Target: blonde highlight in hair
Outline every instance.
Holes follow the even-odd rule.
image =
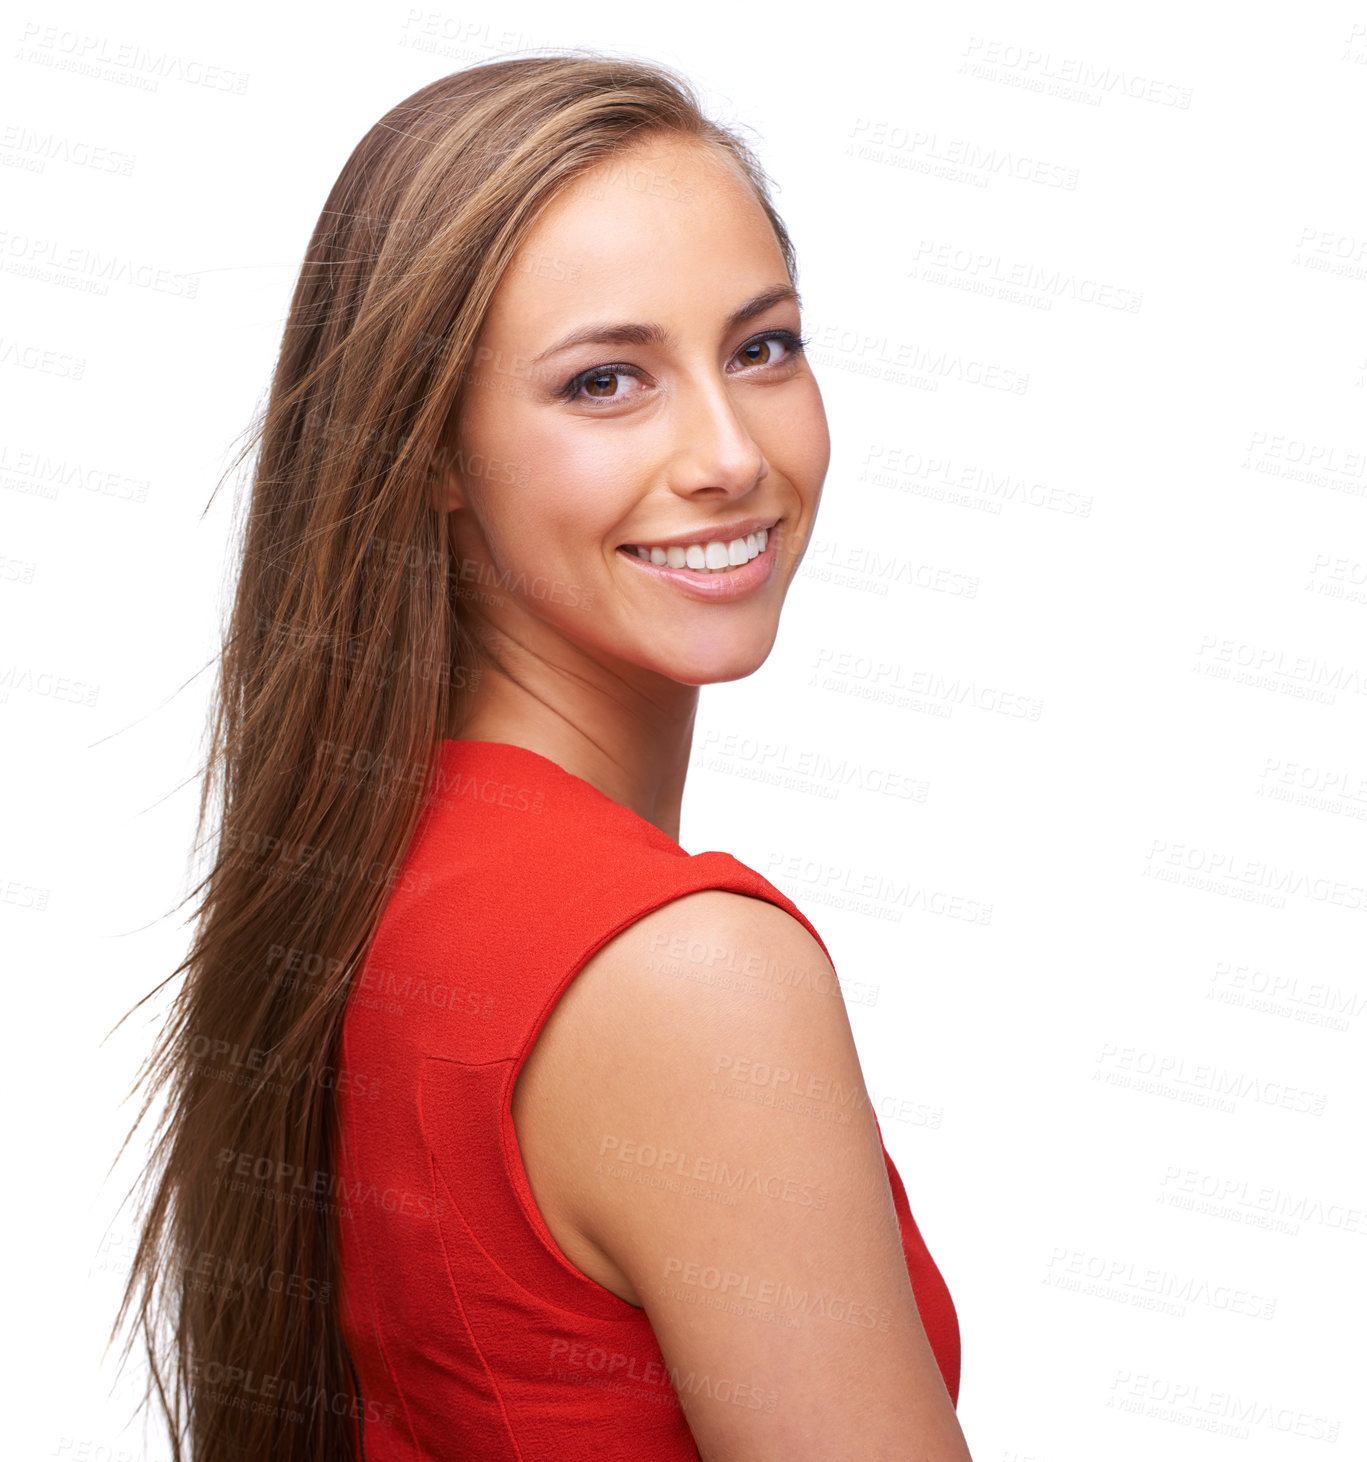
[[[160,1095],[163,1106],[142,1191],[141,1233],[113,1333],[133,1319],[124,1354],[140,1332],[175,1462],[356,1462],[354,1382],[338,1321],[335,1207],[286,1190],[326,1191],[337,1168],[334,1066],[347,997],[416,829],[439,740],[455,727],[486,652],[468,620],[429,487],[433,470],[460,450],[452,429],[493,293],[541,213],[574,180],[652,134],[672,134],[720,149],[755,190],[795,283],[795,255],[761,167],[740,137],[707,119],[687,82],[666,68],[585,51],[512,56],[440,78],[393,108],[358,143],[327,198],[297,280],[268,397],[236,465],[256,455],[209,723],[196,841],[215,822],[209,870],[186,897],[198,900],[190,953],[163,983],[185,976],[136,1085],[146,1088],[134,1132]],[[289,1275],[279,1288],[257,1277]]]

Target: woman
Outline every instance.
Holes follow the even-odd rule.
[[[214,730],[224,803],[220,852],[175,1018],[155,1056],[170,1093],[161,1167],[132,1281],[160,1395],[196,1462],[226,1458],[897,1458],[962,1459],[955,1313],[883,1148],[830,962],[814,927],[775,887],[724,853],[685,854],[675,839],[699,685],[749,675],[766,659],[817,509],[830,451],[820,394],[803,355],[791,245],[745,144],[703,118],[685,84],[657,67],[572,53],[500,61],[441,79],[392,110],[361,142],[329,196],[296,289],[265,419]],[[176,1346],[158,1365],[158,1300],[172,1311]]]

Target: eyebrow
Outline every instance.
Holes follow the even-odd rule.
[[[670,331],[655,323],[616,322],[592,324],[573,331],[533,358],[531,364],[535,365],[573,346],[587,343],[664,346],[671,341]],[[725,330],[729,331],[780,303],[791,302],[801,305],[800,294],[791,284],[769,288],[757,294],[733,311],[725,320]]]

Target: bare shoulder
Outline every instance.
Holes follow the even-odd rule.
[[[756,1080],[747,1060],[748,1043],[835,1041],[856,1065],[853,1040],[836,976],[820,945],[800,922],[773,903],[728,891],[708,889],[674,899],[628,926],[590,958],[559,1006],[586,1044],[577,1054],[590,1062],[607,1058],[677,1071],[679,1056],[708,1049],[708,1076],[722,1082]],[[799,1072],[769,1073],[777,1099],[806,1088]],[[684,1097],[686,1088],[670,1081],[670,1097]],[[857,1105],[860,1095],[843,1092],[838,1100]],[[681,1083],[695,1080],[696,1072],[678,1071]]]
[[[644,1127],[656,1132],[671,1114],[687,1112],[694,1138],[726,1138],[734,1124],[761,1131],[766,1112],[824,1112],[831,1124],[868,1133],[874,1124],[855,1121],[868,1104],[853,1038],[836,976],[820,945],[800,922],[771,902],[713,888],[677,898],[627,926],[590,958],[559,1002],[522,1071],[515,1114],[529,1170],[538,1160],[557,1196],[576,1195],[575,1216],[612,1222],[624,1185],[590,1181],[607,1170],[656,1169],[666,1180],[692,1170],[694,1153],[681,1170],[678,1152],[651,1155],[642,1145]],[[587,1172],[582,1163],[589,1148],[595,1161]]]
[[[915,1305],[880,1143],[843,1000],[822,947],[799,921],[774,904],[719,889],[677,898],[627,927],[590,958],[553,1013],[519,1079],[514,1111],[527,1172],[551,1230],[580,1267],[647,1312],[704,1459],[807,1462],[856,1456],[960,1462],[969,1455]]]

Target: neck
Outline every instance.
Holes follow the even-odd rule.
[[[496,667],[481,663],[478,686],[448,733],[453,739],[503,742],[542,754],[678,841],[681,809],[698,698],[698,688],[654,676],[630,680],[598,670],[596,675],[567,674],[539,659],[510,655],[511,646],[499,645],[499,655],[518,680]]]

